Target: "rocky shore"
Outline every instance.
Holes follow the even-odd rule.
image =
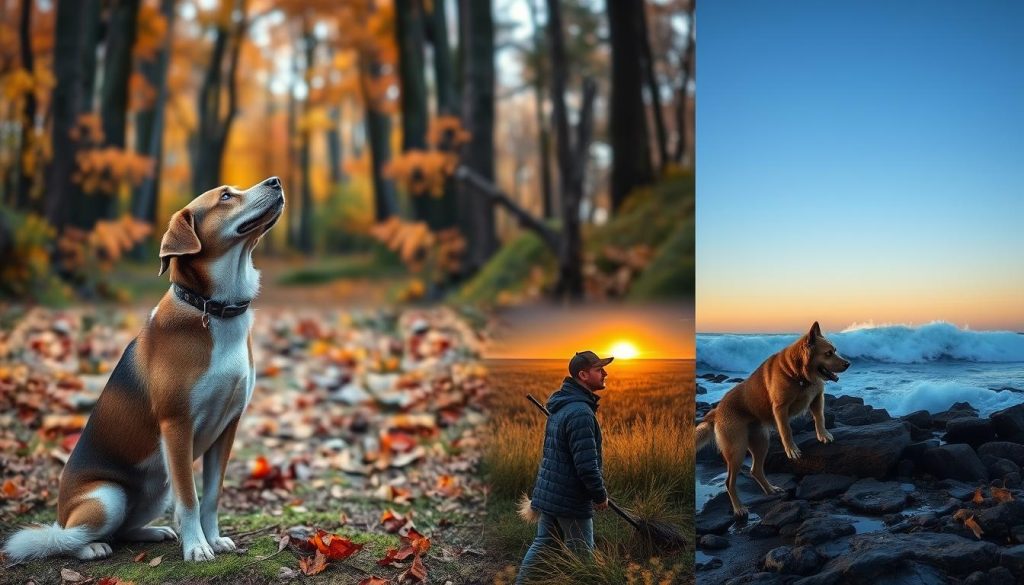
[[[706,502],[698,501],[697,527],[697,581],[728,584],[843,585],[847,584],[982,585],[1024,584],[1024,491],[1021,484],[1024,465],[1024,403],[983,417],[969,403],[956,403],[948,411],[932,414],[922,410],[895,418],[855,397],[826,395],[826,423],[836,440],[825,445],[817,442],[809,416],[793,420],[794,439],[804,454],[798,461],[788,461],[774,433],[766,465],[769,480],[786,489],[785,493],[766,497],[745,472],[738,482],[741,498],[753,513],[745,523],[734,522],[724,488],[725,466],[712,446],[698,453],[698,484],[718,494]],[[697,401],[697,421],[714,405]]]

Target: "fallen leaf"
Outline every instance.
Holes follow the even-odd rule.
[[[387,509],[381,516],[380,522],[384,527],[386,532],[395,533],[403,527],[406,523],[406,518],[396,513],[391,509]]]
[[[133,562],[140,562],[143,560],[147,553],[146,551],[142,551],[137,555],[133,558]]]
[[[965,521],[965,526],[971,530],[975,535],[979,540],[984,532],[981,527],[977,523],[974,517],[972,516]]]
[[[960,509],[953,516],[956,521],[964,522],[972,515],[972,511],[968,509]]]
[[[408,535],[402,538],[403,542],[405,542],[419,553],[426,553],[431,548],[431,542],[429,538],[424,536],[413,528],[410,528]]]
[[[976,489],[976,490],[972,499],[972,502],[976,504],[980,504],[984,502],[984,496],[980,487]]]
[[[284,535],[280,540],[278,544],[278,552],[280,552],[287,546],[290,541],[290,535]]]
[[[376,576],[372,576],[367,578],[360,581],[358,585],[387,585],[391,582],[386,579]]]
[[[295,578],[298,574],[298,572],[291,568],[282,566],[279,570],[277,575],[279,579],[291,579]]]
[[[160,556],[154,557],[153,559],[148,562],[149,566],[154,567],[158,566],[162,561],[162,555]]]
[[[87,578],[81,574],[71,569],[63,568],[61,571],[61,577],[62,581],[72,583],[77,583],[81,582],[86,581]]]
[[[417,553],[410,567],[400,575],[399,582],[411,581],[413,582],[420,583],[425,582],[427,575],[427,571],[425,566],[422,562],[420,557]]]
[[[250,479],[262,479],[266,478],[271,474],[272,468],[267,460],[264,456],[258,456],[250,465]]]
[[[316,575],[324,571],[327,565],[327,558],[318,549],[314,557],[303,557],[299,559],[299,566],[302,573],[306,575]]]
[[[323,530],[317,530],[317,533],[310,539],[319,552],[325,556],[330,560],[343,560],[353,555],[358,552],[363,548],[363,544],[357,544],[348,539],[335,534],[329,533]]]
[[[998,502],[1001,503],[1009,502],[1014,500],[1012,493],[1009,489],[997,487],[992,487],[991,490],[993,498]]]
[[[388,549],[385,557],[377,561],[377,564],[381,566],[389,566],[395,563],[404,561],[413,556],[416,555],[416,550],[409,546],[404,546],[401,548],[394,548]]]
[[[105,577],[98,580],[96,585],[135,585],[131,582],[123,582],[114,577]]]

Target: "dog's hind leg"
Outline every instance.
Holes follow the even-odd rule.
[[[770,483],[764,473],[764,465],[769,447],[769,430],[762,425],[754,423],[749,430],[749,451],[752,457],[752,463],[750,472],[751,476],[758,484],[766,494],[781,493],[785,490]]]
[[[104,559],[112,554],[112,550],[107,542],[120,527],[125,517],[126,499],[124,489],[114,483],[102,482],[90,490],[86,496],[73,505],[68,515],[65,530],[70,531],[81,529],[85,538],[83,544],[70,553],[82,560]]]
[[[747,518],[748,510],[744,507],[739,499],[736,489],[736,480],[741,470],[747,449],[747,432],[743,425],[719,420],[715,428],[716,440],[726,464],[727,468],[726,488],[731,504],[734,516],[738,518]]]

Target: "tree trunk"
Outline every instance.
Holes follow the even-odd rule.
[[[100,9],[98,0],[59,0],[56,9],[54,72],[57,81],[52,97],[53,122],[51,132],[53,155],[47,173],[49,180],[46,191],[46,218],[58,231],[62,231],[69,218],[77,218],[84,209],[84,201],[80,189],[72,180],[79,143],[71,139],[71,133],[77,122],[79,114],[84,110],[90,96],[86,92],[83,78],[90,77],[85,67],[85,56],[91,53],[95,64],[95,43],[86,44],[86,40],[94,40],[96,20]]]
[[[345,176],[343,170],[343,149],[342,138],[340,129],[341,119],[341,105],[336,105],[330,109],[329,115],[331,122],[331,128],[326,131],[327,152],[328,150],[330,175],[332,186],[336,186],[345,180]]]
[[[654,60],[651,49],[645,4],[642,0],[636,0],[639,7],[637,11],[640,28],[638,37],[640,42],[643,72],[646,80],[651,101],[651,105],[658,149],[658,163],[660,171],[664,172],[669,162],[667,131],[665,125],[660,89],[660,84],[658,80]]]
[[[618,210],[633,189],[639,186],[652,184],[654,178],[650,152],[650,144],[644,103],[642,94],[644,77],[641,66],[641,52],[639,12],[643,7],[634,0],[606,0],[611,42],[611,100],[609,116],[609,130],[613,155],[611,186],[611,199],[613,210]]]
[[[460,0],[460,30],[461,56],[463,60],[462,100],[463,124],[471,135],[471,139],[463,148],[461,159],[463,165],[474,171],[487,181],[494,182],[494,125],[495,109],[494,26],[491,0]],[[480,197],[469,189],[460,187],[458,199],[459,224],[468,241],[466,264],[467,274],[474,274],[488,261],[498,248],[495,226],[494,207],[490,199]]]
[[[413,150],[425,151],[427,147],[426,140],[428,118],[424,52],[425,45],[424,32],[424,17],[420,0],[395,0],[395,33],[399,56],[399,71],[401,91],[402,152]],[[427,194],[409,193],[415,218],[420,221],[429,221],[433,213],[433,198]]]
[[[545,103],[544,92],[546,88],[546,71],[539,58],[535,70],[534,89],[536,122],[538,133],[540,172],[543,202],[543,216],[548,219],[558,216],[557,204],[553,190],[553,184],[551,162],[551,138],[545,114]],[[542,47],[542,37],[543,33],[540,27],[535,0],[528,0],[533,31],[535,51],[540,51]]]
[[[311,131],[305,123],[300,134],[300,163],[302,175],[302,189],[301,194],[302,202],[298,242],[300,251],[307,255],[313,254],[313,228],[312,224],[313,212],[313,205],[310,156]],[[311,87],[316,40],[307,19],[304,33],[305,55],[305,61],[304,80],[307,88]],[[309,111],[310,98],[307,93],[306,104],[306,111]]]
[[[364,105],[365,134],[369,143],[374,191],[375,221],[380,222],[399,214],[398,198],[392,182],[383,177],[383,168],[391,157],[390,148],[391,121],[388,115],[377,110],[368,87],[367,78],[378,76],[380,65],[374,62],[364,53],[360,53],[360,88]]]
[[[157,89],[157,97],[152,108],[136,114],[136,147],[141,153],[153,160],[153,174],[144,180],[133,192],[132,211],[133,217],[154,226],[154,233],[159,231],[156,227],[158,201],[162,163],[162,144],[166,105],[169,91],[167,85],[167,76],[172,45],[175,10],[175,0],[161,0],[161,12],[167,23],[166,35],[163,46],[154,59],[143,63],[140,68],[142,74],[148,83]],[[136,254],[141,254],[145,247],[140,246],[136,248]]]
[[[36,112],[37,106],[34,92],[30,91],[25,95],[22,116],[22,121],[20,145],[20,155],[16,161],[18,180],[16,207],[23,210],[40,207],[31,200],[34,177],[39,175],[32,169],[26,169],[24,161],[35,148],[35,138]],[[32,0],[22,0],[19,36],[22,68],[30,74],[34,74],[34,58],[31,45],[31,17],[33,9]]]
[[[690,156],[689,141],[689,88],[690,81],[695,78],[696,48],[694,11],[695,11],[696,0],[690,0],[688,21],[689,27],[687,47],[681,61],[682,74],[676,93],[675,113],[677,132],[677,140],[674,155],[675,161],[680,164],[684,164],[685,160]]]
[[[446,0],[433,0],[433,5],[427,20],[427,28],[433,49],[433,64],[436,92],[436,116],[458,115],[459,105],[455,84],[453,61],[449,38],[446,14]],[[438,230],[453,227],[457,222],[457,203],[456,186],[450,177],[446,182],[442,196],[438,199],[431,198],[430,228]]]
[[[106,146],[124,150],[126,145],[127,116],[129,91],[129,80],[132,69],[132,49],[136,39],[138,15],[141,0],[116,0],[113,5],[108,28],[104,68],[103,87],[101,95],[101,117]],[[112,192],[99,192],[94,195],[102,198],[101,219],[112,219],[118,215],[118,190],[116,186]]]
[[[297,135],[298,119],[298,101],[295,95],[295,86],[293,85],[288,92],[286,128],[287,138],[286,146],[287,150],[288,172],[288,180],[291,186],[297,186],[301,179],[301,169],[298,163],[294,140]],[[299,202],[295,200],[290,207],[287,215],[286,246],[291,249],[297,248],[299,225],[301,219]],[[300,72],[299,61],[299,53],[297,49],[297,40],[292,50],[292,61],[291,65],[292,79],[297,80]]]

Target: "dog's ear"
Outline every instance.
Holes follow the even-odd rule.
[[[812,346],[816,343],[817,339],[821,334],[819,324],[816,320],[811,327],[808,333],[808,340],[807,345]]]
[[[168,268],[171,257],[198,253],[201,249],[201,243],[195,231],[194,216],[190,209],[186,208],[175,213],[170,220],[168,229],[162,238],[159,255],[161,264],[158,276],[163,274]]]

